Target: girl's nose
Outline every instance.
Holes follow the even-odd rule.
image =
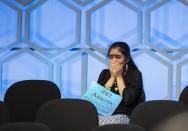
[[[112,62],[117,62],[119,60],[114,57],[112,60]]]

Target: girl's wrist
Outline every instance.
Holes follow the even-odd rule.
[[[110,79],[113,81],[116,79],[114,75],[111,75]]]
[[[116,77],[117,82],[118,80],[122,80],[123,79],[122,75],[120,75]]]

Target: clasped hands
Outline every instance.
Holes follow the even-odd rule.
[[[122,77],[123,71],[123,64],[121,64],[115,61],[111,61],[109,65],[109,69],[111,74],[111,78],[112,77],[115,79],[121,77]]]

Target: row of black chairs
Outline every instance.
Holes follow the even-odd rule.
[[[18,123],[11,123],[4,125],[0,127],[0,131],[54,131],[51,129],[46,125],[41,123],[27,122],[20,122]],[[114,124],[112,125],[105,125],[100,127],[98,126],[88,131],[146,131],[145,129],[137,125],[131,124],[127,125],[119,124]],[[64,131],[63,129],[62,131]]]
[[[72,99],[55,99],[57,100],[52,100],[48,102],[41,106],[41,107],[37,113],[36,118],[34,122],[38,122],[37,123],[33,124],[26,123],[25,125],[22,121],[22,124],[14,122],[13,124],[5,124],[4,126],[0,127],[0,131],[6,131],[4,129],[11,129],[9,130],[18,128],[21,131],[20,127],[21,129],[24,125],[24,127],[35,126],[32,128],[38,128],[40,129],[45,127],[45,126],[37,124],[38,123],[41,123],[48,126],[52,131],[65,131],[63,130],[72,131],[76,130],[79,131],[114,131],[112,130],[121,131],[127,129],[127,131],[150,131],[168,119],[183,112],[187,112],[188,108],[184,104],[174,101],[165,100],[149,101],[141,104],[136,107],[132,114],[130,118],[130,125],[111,125],[99,127],[98,124],[98,118],[96,108],[89,102],[84,100]]]
[[[30,122],[15,122],[7,124],[4,125],[0,127],[0,131],[11,131],[16,130],[23,131],[29,128],[28,131],[33,131],[31,130],[40,131],[90,131],[100,131],[107,130],[111,131],[115,130],[118,131],[122,131],[126,129],[128,131],[144,131],[144,129],[138,126],[133,124],[127,125],[115,125],[100,127],[98,125],[98,115],[95,106],[89,102],[85,100],[77,99],[55,99],[50,101],[43,104],[37,113],[35,121],[34,122],[36,123]]]
[[[150,101],[143,103],[136,107],[131,116],[130,125],[123,125],[125,126],[118,125],[118,127],[115,125],[100,127],[93,129],[93,128],[98,126],[98,119],[97,112],[95,108],[92,104],[88,102],[83,100],[73,99],[61,99],[59,88],[53,82],[42,80],[28,80],[14,83],[7,91],[5,95],[4,102],[1,102],[0,105],[1,110],[0,111],[0,125],[4,124],[8,122],[15,122],[13,123],[7,124],[1,127],[10,125],[12,126],[21,127],[20,122],[24,125],[29,126],[29,122],[36,122],[37,127],[45,127],[37,124],[38,123],[42,123],[50,127],[51,131],[64,131],[62,130],[72,131],[76,130],[81,131],[90,131],[91,129],[96,130],[102,131],[106,129],[112,130],[119,127],[119,131],[121,131],[120,127],[121,128],[127,128],[127,131],[132,128],[132,131],[141,131],[139,126],[144,127],[144,129],[148,130],[152,129],[156,125],[166,119],[174,115],[187,110],[187,106],[186,106],[180,102],[166,100]],[[179,98],[183,98],[181,94]],[[27,125],[22,123],[27,122]],[[185,92],[186,88],[182,91]],[[18,125],[15,124],[18,123]]]

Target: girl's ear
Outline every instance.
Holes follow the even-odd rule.
[[[130,57],[127,57],[126,63],[129,63],[130,59]]]

